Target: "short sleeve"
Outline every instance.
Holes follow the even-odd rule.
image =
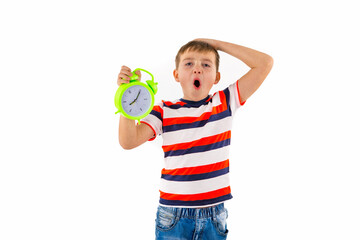
[[[143,119],[140,122],[147,125],[152,129],[154,133],[154,137],[148,140],[150,141],[155,139],[156,137],[157,136],[162,134],[163,113],[163,104],[162,102],[160,103],[155,105],[149,115],[148,115]]]
[[[226,89],[224,91],[228,90],[229,92],[229,103],[231,110],[235,112],[237,109],[244,105],[246,101],[245,102],[241,102],[240,93],[238,87],[237,82],[235,82],[232,84]]]

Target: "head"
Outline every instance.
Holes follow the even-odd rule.
[[[199,41],[191,41],[180,48],[175,60],[176,64],[176,68],[173,73],[176,81],[180,83],[184,94],[184,99],[188,100],[197,101],[201,100],[207,97],[213,85],[218,83],[220,79],[220,73],[218,72],[219,66],[219,55],[216,49],[207,43]]]

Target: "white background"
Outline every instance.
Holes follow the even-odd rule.
[[[154,239],[154,223],[158,197],[158,186],[162,164],[161,137],[134,150],[126,151],[119,146],[117,136],[119,115],[115,115],[114,95],[117,88],[116,79],[121,66],[140,67],[151,71],[160,85],[156,100],[182,97],[181,87],[173,80],[174,59],[178,49],[187,42],[198,37],[213,38],[236,43],[265,52],[274,58],[273,70],[260,88],[237,113],[232,134],[231,167],[231,184],[234,198],[225,204],[229,211],[228,226],[230,230],[228,239],[315,239],[360,239],[360,166],[359,61],[360,47],[358,6],[355,1],[267,1],[263,0],[241,1],[73,1],[2,1],[0,5],[0,122],[0,239]],[[220,52],[222,80],[212,91],[223,89],[248,71],[244,64],[232,57]]]

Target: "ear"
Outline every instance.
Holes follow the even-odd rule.
[[[217,84],[220,80],[221,76],[220,72],[217,72],[216,74],[216,78],[214,84]]]
[[[176,82],[179,82],[178,71],[176,69],[173,71],[173,75]]]

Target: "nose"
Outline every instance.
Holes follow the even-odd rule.
[[[201,74],[202,71],[201,68],[200,69],[197,65],[193,70],[193,73],[196,74]]]

